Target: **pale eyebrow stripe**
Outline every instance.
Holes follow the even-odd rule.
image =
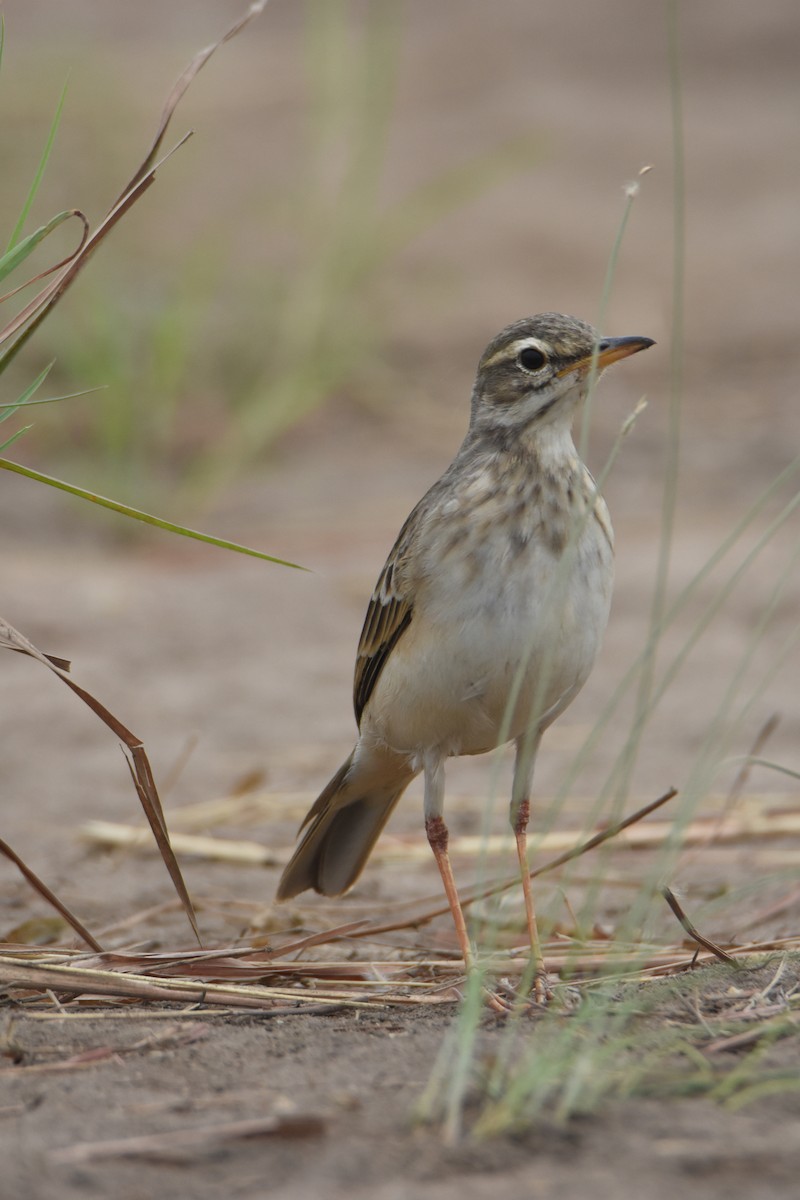
[[[542,350],[542,352],[549,356],[548,352],[539,340],[529,336],[530,337],[521,338],[500,348],[492,354],[490,358],[484,360],[482,365],[484,369],[488,367],[500,359],[510,358],[514,357],[523,349],[530,347]]]

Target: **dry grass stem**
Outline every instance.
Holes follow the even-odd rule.
[[[160,799],[143,743],[90,693],[78,685],[68,673],[40,651],[21,633],[0,618],[0,646],[26,654],[42,664],[70,688],[121,741],[127,756],[126,760],[136,791],[163,860],[198,942],[200,938],[194,908],[170,842]],[[68,910],[49,893],[42,892],[66,919]]]
[[[50,997],[80,997],[81,1007],[107,1007],[109,1003],[135,1002],[137,1006],[167,1002],[233,1010],[247,1008],[275,1015],[301,1011],[320,1011],[319,1005],[377,1006],[451,1003],[459,998],[464,967],[461,961],[411,954],[407,959],[363,960],[296,960],[281,956],[303,944],[293,941],[270,952],[228,947],[206,952],[83,955],[74,952],[12,947],[14,954],[0,950],[0,987],[19,1003],[51,1012]],[[636,945],[622,948],[609,941],[570,941],[562,939],[543,946],[548,972],[569,974],[569,987],[602,973],[603,978],[642,982],[688,970],[712,959],[699,959],[682,946]],[[800,952],[800,936],[735,947],[735,962],[740,966],[777,952]],[[525,953],[496,953],[484,964],[491,974],[519,979],[528,965]],[[304,940],[305,946],[325,944],[326,935],[320,934]],[[328,942],[345,936],[342,927],[327,934]],[[766,1011],[762,992],[758,1011]]]
[[[118,1061],[125,1056],[155,1050],[172,1049],[197,1042],[209,1036],[212,1026],[195,1020],[191,1025],[174,1025],[127,1045],[107,1045],[94,1047],[55,1061],[24,1064],[24,1076],[66,1072],[94,1067],[100,1063]],[[0,1067],[0,1077],[20,1076],[20,1067],[16,1066]]]
[[[665,887],[661,890],[669,906],[683,927],[691,938],[721,961],[730,963],[734,961],[732,956],[701,934],[697,930],[686,915],[674,894],[670,889]]]
[[[695,818],[680,829],[678,836],[683,847],[734,846],[756,839],[760,841],[794,838],[800,835],[800,809],[789,795],[751,794],[744,798],[737,813],[722,817],[715,813]],[[204,811],[205,817],[193,813],[184,818],[182,809],[171,815],[171,845],[176,852],[208,860],[259,866],[284,866],[292,852],[290,847],[275,849],[256,841],[187,833],[173,832],[176,826],[207,824],[211,812],[219,812],[226,800],[193,807]],[[102,820],[89,820],[80,827],[80,835],[91,844],[109,848],[152,848],[148,832],[144,827]],[[604,841],[615,838],[618,845],[635,850],[648,850],[660,847],[668,837],[676,837],[674,822],[650,820],[634,827],[632,819],[629,824],[599,831],[596,837]],[[463,858],[507,854],[513,847],[513,838],[505,834],[488,836],[462,835],[451,836],[450,852]],[[388,836],[378,843],[372,855],[374,861],[427,861],[431,852],[424,840],[416,837],[409,839]],[[567,851],[572,858],[600,843],[590,839],[575,850],[581,830],[559,828],[530,839],[537,850],[551,853]],[[531,874],[539,874],[567,861],[560,857],[557,863],[548,864]],[[647,806],[633,815],[638,822],[653,809]],[[654,803],[659,806],[675,795],[674,790]],[[224,821],[234,823],[237,814],[228,812]],[[254,797],[244,802],[252,809]]]
[[[245,15],[234,23],[219,40],[196,55],[174,86],[163,108],[155,136],[146,156],[95,231],[82,239],[80,246],[67,260],[63,270],[14,317],[0,331],[0,343],[11,342],[10,347],[4,352],[3,361],[6,365],[14,357],[69,288],[92,254],[123,216],[155,181],[156,171],[168,155],[159,162],[157,156],[169,123],[180,100],[198,72],[216,50],[243,29],[245,25],[263,10],[267,0],[258,0],[251,4]],[[176,144],[175,150],[185,142],[188,134]]]
[[[102,951],[101,945],[79,920],[6,842],[0,839],[0,853],[14,863],[28,882],[64,919],[87,944],[95,951]]]
[[[176,833],[172,831],[170,837],[173,850],[182,855],[191,855],[204,860],[258,866],[283,866],[289,860],[289,849],[276,852],[256,842],[185,833]],[[149,849],[152,845],[150,834],[146,828],[101,820],[91,820],[83,824],[80,829],[81,838],[94,845],[109,848]]]
[[[301,1139],[321,1136],[325,1131],[325,1120],[317,1115],[280,1115],[264,1117],[154,1134],[102,1141],[80,1143],[51,1154],[50,1160],[61,1165],[73,1165],[89,1163],[104,1159],[132,1158],[159,1161],[189,1158],[194,1161],[198,1156],[205,1157],[217,1154],[222,1146],[238,1140],[266,1137]]]

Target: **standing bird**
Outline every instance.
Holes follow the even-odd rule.
[[[523,888],[537,1000],[546,1000],[548,989],[531,892],[526,840],[534,762],[542,733],[574,699],[591,672],[607,622],[613,582],[613,537],[607,507],[576,451],[571,432],[575,412],[587,396],[591,378],[617,360],[652,346],[652,339],[638,336],[601,339],[590,325],[569,316],[547,312],[509,325],[490,342],[480,361],[472,394],[469,430],[452,463],[411,512],[395,542],[373,592],[360,639],[355,670],[354,703],[360,736],[352,753],[315,802],[300,829],[305,832],[279,883],[277,898],[284,901],[310,888],[330,897],[344,893],[356,882],[384,825],[409,782],[423,771],[425,830],[440,873],[467,970],[473,969],[474,959],[448,853],[448,832],[443,816],[445,760],[451,756],[482,754],[513,740],[516,750],[510,809]]]

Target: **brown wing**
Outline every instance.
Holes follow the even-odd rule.
[[[359,643],[354,677],[354,706],[357,721],[360,725],[362,713],[388,657],[412,619],[413,606],[399,578],[409,540],[410,518],[402,530],[376,584],[367,612]]]

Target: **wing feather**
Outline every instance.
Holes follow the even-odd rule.
[[[410,540],[416,525],[414,512],[401,531],[376,584],[367,611],[359,643],[355,669],[354,688],[354,706],[357,720],[360,724],[362,714],[389,655],[410,623],[413,615],[413,605],[409,590],[404,584],[404,565]]]

